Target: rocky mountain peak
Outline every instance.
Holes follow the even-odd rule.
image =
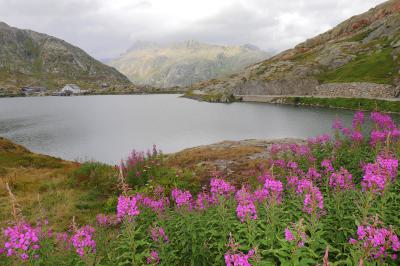
[[[361,95],[372,95],[371,92],[385,91],[386,95],[399,95],[395,92],[400,89],[400,0],[392,0],[383,3],[362,14],[351,17],[330,30],[315,37],[307,40],[288,50],[282,52],[266,60],[253,65],[234,75],[226,76],[215,80],[198,83],[192,86],[192,90],[202,90],[208,92],[235,94],[274,95],[311,95],[326,90],[322,93],[332,92],[336,96],[343,95],[345,91],[349,97],[357,97]]]
[[[50,89],[58,89],[68,83],[77,83],[83,88],[95,88],[100,86],[103,82],[107,82],[111,84],[122,85],[130,84],[129,80],[115,69],[105,65],[93,58],[81,49],[62,40],[48,35],[29,30],[24,30],[9,26],[2,22],[0,25],[0,75],[2,78],[0,81],[0,86],[13,87],[17,89],[30,84],[42,85]]]
[[[268,54],[251,46],[245,46],[250,49],[243,49],[243,46],[224,46],[202,43],[195,40],[189,40],[182,42],[169,44],[135,45],[135,49],[132,49],[118,58],[108,63],[129,77],[131,81],[138,84],[149,85],[162,88],[180,86],[188,86],[196,82],[214,78],[237,71],[268,57]]]

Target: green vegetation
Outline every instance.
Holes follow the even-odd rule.
[[[358,98],[327,98],[305,97],[288,97],[283,99],[284,103],[290,104],[312,106],[324,107],[335,108],[340,108],[356,110],[375,111],[387,112],[400,113],[400,101],[389,101],[372,99]]]
[[[346,41],[351,42],[359,42],[365,39],[372,31],[373,30],[367,30],[365,31],[355,35],[348,39],[346,39]]]
[[[364,54],[357,56],[354,60],[343,66],[335,70],[326,72],[318,76],[319,81],[323,83],[355,82],[368,82],[388,84],[392,84],[394,77],[398,70],[398,64],[394,62],[391,54],[393,50],[392,48],[384,48],[384,49],[376,51],[371,54]]]
[[[48,168],[36,169],[23,166],[15,168],[0,164],[7,169],[6,180],[10,187],[10,192],[0,190],[0,214],[14,222],[13,228],[1,220],[3,226],[17,239],[22,239],[21,228],[29,233],[26,250],[19,247],[18,241],[10,242],[11,236],[0,237],[0,245],[15,252],[9,256],[0,253],[1,265],[172,265],[233,265],[229,262],[239,258],[243,262],[236,265],[363,265],[367,266],[384,265],[390,266],[399,265],[400,261],[396,255],[400,249],[399,235],[400,215],[399,209],[400,189],[398,162],[400,151],[399,130],[389,116],[377,113],[372,114],[374,133],[363,131],[364,113],[357,112],[351,128],[347,128],[338,120],[334,123],[336,130],[334,138],[326,135],[310,139],[302,144],[276,144],[268,147],[268,157],[249,168],[239,181],[236,177],[239,173],[224,177],[218,172],[208,172],[208,178],[199,183],[193,170],[182,171],[198,164],[198,160],[211,160],[223,158],[239,163],[238,153],[247,159],[251,153],[265,152],[265,147],[244,148],[236,147],[229,152],[224,148],[206,150],[200,147],[165,157],[154,148],[152,152],[133,152],[118,169],[103,164],[91,162],[80,165],[64,162],[65,167],[57,172]],[[28,153],[26,149],[2,139],[0,150],[5,153]],[[49,218],[49,224],[36,225],[35,221]],[[32,234],[38,236],[36,241],[29,238]],[[5,215],[15,213],[14,217]]]

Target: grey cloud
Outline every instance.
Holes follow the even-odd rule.
[[[229,5],[222,9],[218,9],[211,6],[210,11],[199,18],[186,23],[179,23],[176,17],[180,11],[178,7],[169,13],[155,8],[154,0],[0,0],[0,20],[17,27],[30,29],[46,33],[63,39],[82,48],[97,58],[107,58],[116,56],[124,51],[136,41],[175,42],[190,39],[219,44],[238,44],[251,43],[270,51],[278,51],[286,49],[302,41],[326,30],[347,18],[366,10],[384,1],[380,0],[278,0],[231,0]]]

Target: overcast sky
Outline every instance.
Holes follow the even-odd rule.
[[[128,48],[136,41],[177,42],[189,39],[218,44],[241,44],[250,43],[256,45],[265,50],[277,52],[288,48],[308,38],[325,31],[352,16],[368,10],[385,0],[0,0],[0,20],[14,26],[21,28],[26,28],[56,36],[82,48],[96,58],[103,59],[117,56]]]

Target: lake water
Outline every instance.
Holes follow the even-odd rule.
[[[121,96],[45,97],[19,98],[0,98],[0,135],[25,146],[33,151],[72,160],[96,160],[114,164],[129,154],[132,149],[146,150],[155,144],[164,152],[174,152],[185,148],[227,140],[237,140],[253,138],[265,139],[291,137],[299,137],[303,138],[331,132],[331,122],[337,116],[350,123],[354,112],[341,110],[249,103],[218,104],[202,102],[181,98],[177,95],[127,95]]]

